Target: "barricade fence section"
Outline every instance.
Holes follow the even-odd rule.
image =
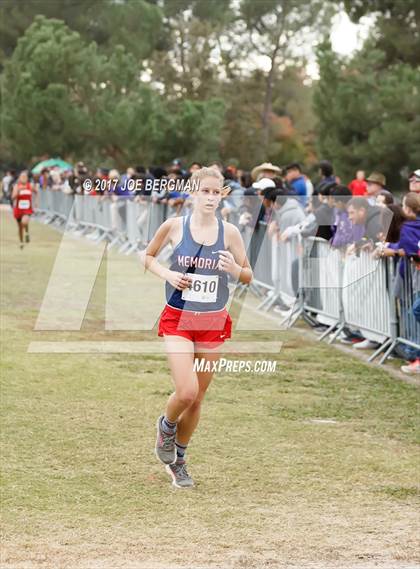
[[[412,348],[413,348],[413,357],[420,357],[420,276],[420,269],[413,260],[406,258],[402,258],[398,264],[397,269],[397,274],[394,291],[397,298],[397,306],[399,322],[399,330],[398,341]]]
[[[258,308],[266,311],[274,306],[291,311],[284,320],[290,327],[300,315],[316,316],[316,321],[327,326],[326,332],[320,336],[321,340],[333,331],[328,341],[333,342],[345,327],[360,331],[365,338],[379,343],[380,347],[370,356],[371,361],[384,351],[380,364],[387,358],[396,344],[405,344],[411,351],[413,358],[420,357],[420,267],[409,259],[377,258],[370,252],[362,250],[354,254],[346,254],[344,250],[332,248],[327,241],[314,237],[294,237],[282,243],[275,235],[270,236],[267,223],[260,221],[254,225],[239,225],[240,215],[235,215],[229,220],[239,226],[255,278],[250,289],[262,298]],[[60,191],[42,190],[39,194],[37,217],[42,221],[98,242],[106,240],[109,248],[117,246],[119,251],[127,255],[144,248],[167,218],[176,215],[173,209],[149,196],[81,195],[66,194]]]
[[[334,326],[341,323],[343,319],[342,300],[342,286],[344,266],[343,254],[340,250],[331,248],[328,242],[322,239],[314,237],[307,237],[303,242],[301,284],[304,294],[303,306],[305,310],[317,314],[319,322],[328,326]]]

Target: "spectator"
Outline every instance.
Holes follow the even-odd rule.
[[[382,173],[378,172],[373,172],[367,179],[367,200],[369,204],[373,206],[376,205],[376,197],[381,191],[385,189],[386,182],[386,178]]]
[[[400,237],[400,233],[403,222],[406,221],[402,206],[398,204],[391,204],[387,206],[392,213],[392,217],[390,225],[387,233],[385,237],[385,241],[394,243],[399,241]]]
[[[10,200],[11,194],[12,184],[14,180],[15,176],[13,170],[8,170],[2,180],[2,189],[3,197],[8,201]]]
[[[49,173],[49,172],[48,168],[43,168],[40,175],[39,182],[39,188],[40,190],[44,190],[48,189]]]
[[[393,204],[394,202],[394,198],[392,194],[392,193],[387,190],[383,189],[378,193],[376,197],[375,204],[382,207],[386,207]]]
[[[238,214],[243,203],[244,190],[237,180],[235,175],[232,170],[227,168],[224,173],[224,181],[226,194],[221,203],[221,216],[228,222],[230,217],[237,212]]]
[[[179,216],[181,212],[185,202],[189,197],[188,193],[180,191],[177,189],[173,189],[167,192],[167,202],[170,209],[169,217],[174,217]],[[168,180],[172,180],[171,183],[175,182],[175,184],[180,183],[184,179],[180,172],[170,172],[168,175]]]
[[[69,178],[69,184],[73,192],[73,193],[82,194],[84,193],[83,186],[83,182],[88,176],[88,171],[86,167],[83,162],[78,162],[75,167],[73,173]],[[96,188],[94,183],[93,190]],[[42,180],[40,185],[43,185]]]
[[[69,170],[65,170],[61,173],[62,181],[62,186],[61,188],[64,193],[69,194],[73,194],[72,189],[70,185],[70,178],[72,175],[72,171],[71,169]]]
[[[312,182],[308,176],[304,174],[305,181],[306,187],[306,194],[308,198],[308,203],[314,192],[314,187],[312,183]]]
[[[301,166],[297,163],[292,163],[285,167],[285,178],[288,183],[294,192],[298,197],[300,203],[304,208],[307,204],[307,187],[305,178],[302,173]]]
[[[257,222],[262,221],[268,222],[271,217],[272,210],[275,199],[273,199],[274,194],[270,194],[267,192],[274,190],[276,187],[274,180],[267,178],[262,178],[258,181],[253,183],[252,186],[253,189],[260,198],[262,205],[260,209],[258,217]]]
[[[62,189],[62,180],[60,172],[58,169],[54,169],[50,171],[51,182],[50,189],[54,191],[61,191]]]
[[[409,191],[411,192],[420,193],[420,169],[417,169],[417,170],[411,173],[409,177]]]
[[[119,172],[115,169],[111,169],[108,176],[107,193],[111,198],[110,212],[112,229],[115,234],[121,233],[126,224],[126,201],[127,197],[131,196],[131,192],[127,188],[123,188],[121,184],[121,180]]]
[[[394,243],[389,243],[387,247],[383,248],[382,254],[388,256],[392,256],[398,253],[403,256],[417,255],[419,247],[420,237],[420,195],[414,192],[410,192],[403,197],[403,212],[406,220],[403,223],[401,228],[399,240]]]
[[[187,173],[182,167],[182,163],[180,159],[174,159],[171,164],[169,168],[169,172],[178,175],[183,178],[187,177]]]
[[[328,160],[324,160],[319,163],[319,174],[321,179],[315,188],[311,199],[312,209],[313,210],[317,209],[321,203],[318,198],[319,195],[322,190],[327,187],[332,188],[338,183],[337,178],[334,174],[332,165]]]
[[[410,352],[407,354],[409,363],[410,364],[401,366],[401,370],[405,373],[410,374],[420,374],[420,351],[415,349],[411,347],[412,348],[406,351]],[[417,327],[420,323],[420,292],[417,290],[412,310],[412,315],[414,318]],[[418,338],[414,340],[419,341]]]
[[[263,178],[273,178],[276,176],[281,175],[281,169],[278,167],[268,162],[259,165],[253,168],[251,172],[251,176],[254,181],[257,181]]]
[[[188,175],[191,176],[194,172],[199,170],[203,167],[201,163],[197,162],[192,162],[189,167],[188,171]]]
[[[121,180],[121,184],[120,182],[121,187],[126,187],[127,185],[127,181],[134,178],[136,173],[134,168],[130,167],[129,166],[126,170],[126,173],[122,175]]]
[[[311,206],[312,211],[298,224],[288,228],[281,234],[280,239],[284,241],[295,235],[299,234],[303,237],[315,236],[323,239],[329,241],[333,234],[332,228],[333,218],[333,209],[329,203],[329,194],[331,189],[331,185],[335,186],[335,182],[322,188],[321,192],[317,198],[317,206],[314,210],[312,203]]]
[[[158,180],[161,181],[167,178],[168,173],[165,169],[159,166],[151,166],[149,169],[150,173],[154,180]],[[167,194],[165,189],[160,188],[159,190],[153,190],[151,194],[153,203],[162,203],[167,204]]]
[[[210,163],[209,166],[210,167],[217,170],[218,171],[222,174],[224,169],[223,166],[223,164],[219,161],[214,161]]]
[[[305,220],[305,214],[302,208],[296,199],[287,194],[285,190],[276,189],[271,196],[274,197],[275,207],[272,224],[271,222],[269,229],[269,234],[274,236],[275,234],[279,240],[282,236],[290,228],[298,225]]]
[[[332,189],[336,187],[336,183],[328,183],[319,190],[318,197],[319,205],[313,211],[315,219],[315,224],[307,229],[311,232],[308,234],[313,234],[313,230],[315,229],[315,236],[326,240],[329,242],[333,235],[334,210],[332,200],[330,196]],[[307,236],[308,232],[303,232],[302,235]]]
[[[316,188],[315,193],[317,194],[321,189],[327,185],[332,184],[337,184],[337,179],[334,173],[333,167],[331,163],[326,160],[322,160],[319,164],[319,172],[321,179],[319,183]]]
[[[381,252],[382,255],[388,256],[397,254],[401,257],[394,286],[394,295],[402,300],[403,308],[412,305],[411,313],[405,314],[403,321],[406,327],[404,331],[405,337],[415,341],[420,340],[415,336],[417,324],[420,320],[419,310],[420,290],[415,288],[415,282],[418,282],[419,269],[411,262],[409,258],[419,259],[420,229],[420,195],[414,192],[409,192],[403,199],[403,210],[406,220],[402,225],[399,240],[393,243],[389,243]],[[409,364],[401,368],[403,372],[408,373],[420,374],[420,351],[410,346],[404,346],[403,352]],[[405,282],[410,272],[413,276],[411,286]]]
[[[367,192],[367,183],[365,179],[365,172],[362,170],[358,170],[356,173],[356,178],[351,181],[349,185],[349,189],[351,190],[353,197],[360,196],[365,196]]]
[[[339,248],[347,246],[362,238],[363,226],[359,226],[353,225],[348,215],[347,208],[348,203],[352,197],[352,192],[346,186],[338,185],[330,190],[330,203],[334,206],[335,210],[333,225],[333,229],[334,235],[331,243],[332,247]]]
[[[359,197],[355,197],[348,202],[347,209],[349,217],[353,225],[358,225],[363,227],[363,236],[355,243],[356,247],[361,247],[365,245],[370,245],[378,241],[383,240],[388,231],[391,219],[391,213],[385,223],[381,215],[381,208],[375,205],[374,206],[370,205],[366,198]]]
[[[230,179],[237,181],[239,181],[239,176],[240,172],[238,170],[237,161],[234,159],[230,159],[232,160],[229,160],[227,165],[225,169],[225,173],[228,172],[230,176]]]

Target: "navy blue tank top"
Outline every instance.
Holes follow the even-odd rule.
[[[222,220],[218,219],[218,234],[216,243],[212,245],[198,244],[192,237],[190,227],[191,213],[183,217],[183,232],[181,240],[172,253],[170,270],[191,274],[193,281],[192,288],[185,291],[178,291],[166,280],[166,298],[168,305],[178,309],[199,312],[205,312],[222,310],[225,306],[229,297],[228,280],[227,273],[218,269],[219,250],[225,250],[224,237],[224,229]]]

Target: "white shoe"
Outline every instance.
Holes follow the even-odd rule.
[[[409,363],[411,364],[401,366],[401,368],[400,368],[404,373],[409,374],[420,374],[420,359],[414,360],[416,361]]]
[[[366,339],[364,341],[354,344],[354,349],[374,349],[378,348],[380,344],[376,342]]]

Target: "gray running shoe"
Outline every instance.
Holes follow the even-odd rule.
[[[166,466],[166,470],[171,476],[173,480],[172,485],[178,488],[189,488],[194,486],[194,483],[187,471],[185,461],[179,461],[172,464]]]
[[[176,461],[176,456],[175,438],[176,434],[166,434],[162,429],[161,423],[163,419],[163,414],[158,418],[157,425],[157,435],[155,449],[155,453],[158,459],[165,464],[168,465]]]

